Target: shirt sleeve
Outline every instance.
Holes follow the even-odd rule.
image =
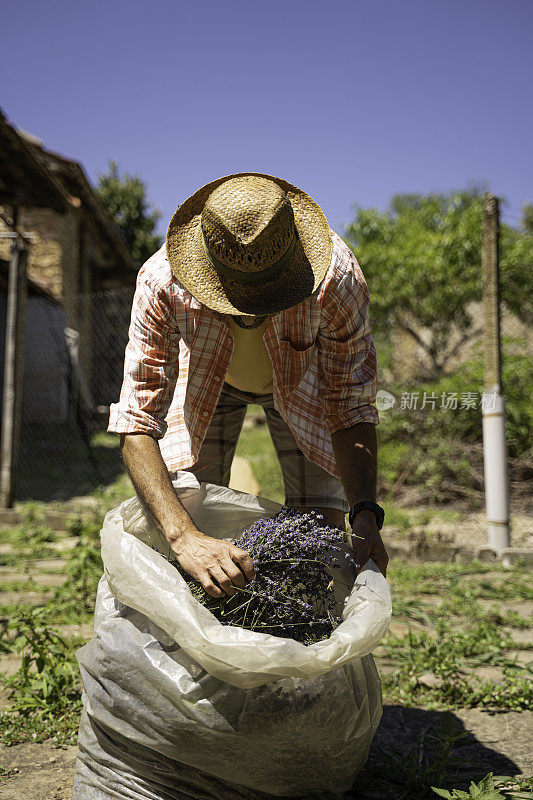
[[[326,426],[329,434],[361,422],[379,423],[379,416],[375,405],[377,382],[377,357],[369,322],[369,292],[362,272],[353,254],[348,250],[350,258],[341,271],[336,267],[326,285],[319,332],[317,339],[320,365],[319,394],[324,410]]]
[[[158,439],[165,434],[167,426],[165,420],[173,395],[178,375],[180,335],[166,288],[154,289],[145,277],[143,268],[139,273],[133,301],[128,343],[125,352],[124,375],[119,402],[111,405],[108,431],[119,433],[147,433]]]

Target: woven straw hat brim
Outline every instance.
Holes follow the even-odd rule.
[[[166,237],[166,250],[170,266],[177,279],[199,303],[221,313],[236,315],[242,314],[257,315],[273,314],[302,302],[314,292],[324,277],[331,261],[332,244],[328,222],[320,207],[306,193],[282,179],[259,173],[237,173],[216,180],[199,189],[177,209],[169,224]],[[293,210],[295,223],[299,238],[292,256],[279,274],[269,280],[254,284],[244,284],[222,275],[215,270],[205,253],[201,227],[201,214],[209,196],[215,189],[227,180],[246,176],[262,177],[277,183],[288,196]]]

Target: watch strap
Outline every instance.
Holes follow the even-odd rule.
[[[374,501],[369,501],[365,500],[357,503],[350,509],[349,516],[349,524],[353,526],[356,514],[362,510],[369,510],[373,512],[376,518],[378,530],[382,529],[385,514],[384,509]]]

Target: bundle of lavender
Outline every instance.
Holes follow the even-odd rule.
[[[304,513],[285,505],[276,516],[261,519],[249,526],[234,543],[249,553],[256,568],[256,577],[244,588],[236,587],[235,595],[218,599],[210,597],[198,583],[180,569],[195,598],[210,610],[221,623],[294,639],[308,645],[328,637],[342,620],[338,613],[338,602],[334,590],[344,575],[346,593],[351,590],[356,568],[351,549],[346,546],[344,532],[328,524],[325,518],[314,510]],[[350,584],[346,583],[346,575],[353,577]]]

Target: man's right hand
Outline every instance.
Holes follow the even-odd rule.
[[[138,495],[158,528],[164,535],[183,569],[195,579],[199,581],[210,596],[217,598],[235,594],[232,584],[244,589],[247,581],[253,579],[255,572],[250,556],[244,551],[225,540],[210,538],[198,530],[178,498],[161,454],[158,442],[150,434],[121,434],[121,451],[132,482]]]
[[[170,543],[170,547],[177,557],[182,568],[193,578],[201,583],[204,589],[211,597],[216,598],[235,595],[236,590],[234,586],[245,588],[247,582],[255,578],[255,569],[249,554],[226,540],[220,540],[209,537],[200,532],[194,533],[185,533],[176,541]]]

